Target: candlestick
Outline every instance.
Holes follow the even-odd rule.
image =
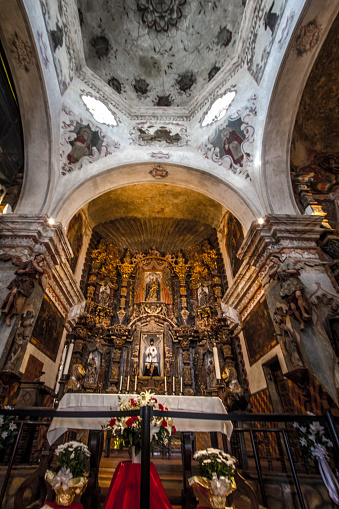
[[[127,384],[126,391],[128,394],[129,390],[130,380],[130,375],[128,375],[127,380]]]
[[[182,395],[183,391],[183,379],[181,375],[180,380],[180,392]]]
[[[173,374],[173,394],[175,394],[175,377]]]
[[[221,379],[220,367],[219,362],[218,353],[216,345],[216,343],[214,343],[213,350],[213,354],[215,367],[216,379],[219,380]]]
[[[64,369],[63,371],[63,375],[67,375],[68,373],[71,360],[73,350],[74,346],[74,343],[70,343],[67,354],[67,356]]]
[[[135,375],[135,379],[134,390],[135,394],[137,391],[137,377],[138,379],[137,375]]]
[[[119,391],[120,393],[121,391],[122,386],[122,382],[123,378],[121,374],[120,378]]]
[[[164,388],[166,394],[167,392],[167,380],[165,375],[164,384]]]
[[[57,382],[55,388],[55,393],[57,394],[59,390],[60,386],[59,382],[62,376],[64,365],[65,360],[67,351],[67,346],[65,345],[64,347],[62,356],[59,368]]]

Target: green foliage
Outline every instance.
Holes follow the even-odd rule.
[[[61,445],[56,449],[55,453],[57,457],[57,463],[61,468],[63,467],[70,470],[70,471],[73,476],[73,478],[82,477],[89,471],[89,461],[90,453],[87,446],[79,442],[72,441]]]
[[[14,442],[18,433],[18,429],[15,423],[15,416],[5,415],[7,416],[0,416],[0,450],[3,450],[12,445]],[[9,410],[13,408],[9,406],[5,406],[4,409]]]
[[[210,480],[212,480],[214,472],[219,480],[221,476],[222,477],[226,477],[230,479],[234,477],[235,471],[235,467],[236,459],[220,450],[212,448],[209,448],[205,450],[200,450],[195,453],[193,457],[199,464],[200,475]]]

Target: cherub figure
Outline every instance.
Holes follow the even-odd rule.
[[[300,273],[299,269],[304,264],[299,260],[296,261],[286,258],[283,262],[278,256],[274,255],[270,258],[275,266],[269,273],[269,278],[275,278],[276,276],[280,283],[280,296],[287,301],[289,308],[289,314],[293,313],[300,324],[300,330],[304,330],[305,326],[305,321],[311,320],[311,307],[308,300],[305,295],[305,288],[301,280],[299,279]]]
[[[6,315],[6,323],[9,327],[11,323],[11,316],[22,313],[26,299],[30,297],[34,290],[34,282],[38,277],[42,277],[44,273],[48,274],[41,266],[45,260],[44,254],[36,254],[33,259],[22,264],[19,269],[15,272],[16,276],[12,282],[8,285],[7,289],[10,290],[7,295],[5,300],[2,305],[2,313]]]

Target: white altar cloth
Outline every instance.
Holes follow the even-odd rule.
[[[79,411],[100,411],[119,410],[118,394],[66,393],[59,403],[58,410]],[[213,415],[214,413],[227,414],[226,410],[220,398],[216,397],[184,396],[167,395],[155,395],[157,401],[173,411],[180,411],[205,413]],[[69,429],[83,429],[98,430],[109,422],[109,418],[67,418],[61,418],[55,417],[52,421],[47,434],[50,445]],[[210,432],[220,432],[226,434],[230,439],[233,428],[231,421],[225,421],[173,418],[177,431]],[[121,399],[137,398],[138,394],[120,394]]]

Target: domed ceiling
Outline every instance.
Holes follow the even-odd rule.
[[[221,68],[227,66],[235,55],[246,0],[230,0],[221,2],[214,0],[117,0],[113,1],[101,0],[94,2],[86,0],[77,0],[85,55],[87,66],[133,106],[186,106],[213,78]]]

